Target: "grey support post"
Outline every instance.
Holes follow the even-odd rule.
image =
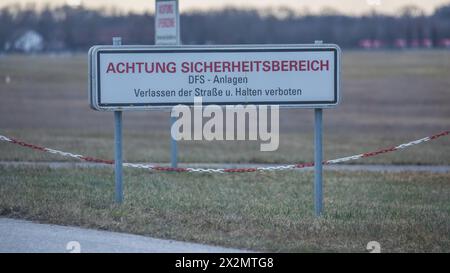
[[[178,144],[176,138],[175,140],[172,136],[170,137],[171,141],[171,166],[172,168],[176,168],[178,163]],[[170,117],[170,121],[171,129],[176,120],[178,119],[175,117]]]
[[[314,109],[315,113],[314,130],[314,168],[315,166],[314,175],[314,202],[315,216],[317,217],[322,215],[323,207],[323,180],[322,176],[323,172],[322,159],[323,154],[322,145],[322,110],[321,108]],[[319,40],[315,40],[315,44],[322,44],[323,42]]]
[[[114,116],[115,128],[114,132],[115,152],[115,158],[114,162],[115,166],[115,202],[119,204],[123,203],[123,174],[122,170],[123,166],[122,157],[122,111],[114,111]],[[122,46],[122,41],[121,37],[113,37],[113,45],[118,46]]]
[[[323,169],[322,162],[322,157],[323,153],[322,148],[322,110],[323,109],[319,108],[314,109],[315,113],[315,120],[314,124],[315,128],[314,133],[314,146],[315,144],[314,153],[314,165],[315,169],[314,176],[314,200],[315,216],[321,216],[323,209],[323,196],[322,173]]]
[[[171,167],[173,168],[177,168],[178,166],[178,141],[171,137]],[[177,25],[177,31],[176,44],[174,44],[178,46],[181,45],[180,32],[180,28],[181,22],[180,24],[179,9],[179,1],[176,1],[176,11],[177,17],[176,21]],[[171,128],[178,118],[174,117],[170,117],[170,122]]]

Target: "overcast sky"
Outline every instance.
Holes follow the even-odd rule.
[[[374,10],[384,13],[394,14],[401,7],[407,5],[415,5],[430,13],[437,7],[446,4],[450,4],[450,0],[180,0],[180,6],[181,12],[196,9],[218,9],[227,6],[254,8],[274,8],[284,6],[300,11],[306,8],[312,12],[317,12],[326,7],[330,7],[346,14],[359,14]],[[101,7],[117,7],[124,10],[143,11],[145,10],[154,11],[154,0],[33,0],[0,0],[0,7],[15,3],[25,4],[26,3],[34,3],[40,6],[50,3],[54,5],[66,4],[77,5],[82,3],[83,5],[96,8]]]

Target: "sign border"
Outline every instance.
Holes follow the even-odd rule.
[[[272,104],[266,101],[262,102],[204,102],[203,105],[218,105],[222,106],[231,105],[278,105],[282,108],[328,108],[336,106],[340,103],[340,83],[341,49],[336,44],[303,44],[299,45],[241,45],[219,46],[151,46],[93,46],[89,51],[89,91],[90,105],[92,109],[103,111],[132,110],[158,110],[170,108],[177,105],[182,105],[193,106],[194,103],[131,103],[102,103],[101,101],[100,62],[100,54],[146,53],[176,53],[199,52],[211,52],[215,53],[224,52],[297,52],[320,51],[332,51],[334,54],[334,100],[330,101],[308,101],[304,102],[286,101],[280,101]]]

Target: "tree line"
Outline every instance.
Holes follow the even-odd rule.
[[[231,8],[205,12],[189,12],[181,14],[181,38],[183,44],[268,44],[291,43],[310,43],[316,40],[335,43],[345,48],[353,48],[361,46],[361,41],[365,40],[382,41],[385,47],[393,47],[399,39],[405,41],[408,48],[415,41],[428,40],[432,47],[442,46],[442,41],[450,40],[450,4],[436,9],[432,15],[425,15],[418,7],[408,6],[399,11],[397,15],[386,15],[373,12],[362,16],[352,16],[340,14],[329,9],[319,14],[298,14],[286,9],[273,11],[241,10]],[[82,7],[61,6],[52,8],[48,7],[40,10],[15,6],[9,6],[0,10],[0,51],[4,49],[4,45],[25,30],[33,30],[40,34],[44,41],[44,50],[50,51],[85,50],[95,44],[110,44],[112,36],[122,36],[125,44],[154,44],[154,15],[150,13],[127,13],[93,10]]]

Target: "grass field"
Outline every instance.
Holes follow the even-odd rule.
[[[325,172],[325,215],[319,219],[313,218],[312,197],[312,174],[293,172],[232,175],[151,174],[144,171],[126,171],[125,176],[125,203],[121,206],[115,206],[112,201],[113,195],[113,180],[112,169],[85,169],[63,170],[2,168],[0,179],[0,215],[9,217],[22,218],[57,224],[72,225],[140,234],[173,239],[262,251],[299,252],[331,251],[335,252],[366,252],[366,244],[370,241],[379,241],[383,252],[447,252],[450,246],[450,185],[447,174],[408,173],[390,174]]]
[[[450,76],[450,51],[394,51],[390,52],[343,52],[343,69],[342,104],[334,109],[326,110],[324,116],[325,128],[325,158],[332,158],[364,152],[433,134],[450,128]],[[113,128],[113,118],[111,113],[101,113],[89,109],[87,93],[87,55],[61,57],[39,56],[0,56],[0,133],[50,147],[100,157],[112,158]],[[259,152],[259,142],[213,141],[180,142],[180,162],[240,162],[273,163],[304,162],[312,160],[312,128],[313,114],[311,110],[287,110],[280,113],[280,149],[275,152]],[[169,162],[169,112],[126,112],[124,116],[125,158],[129,161]],[[413,164],[448,164],[450,160],[450,138],[444,138],[434,143],[399,153],[363,161],[358,163]],[[0,143],[0,160],[34,160],[47,161],[60,159],[19,149],[8,144]],[[8,75],[9,83],[4,80]]]
[[[113,202],[113,174],[111,169],[61,169],[0,167],[0,216],[30,219],[48,223],[81,226],[262,251],[339,251],[366,252],[366,243],[374,240],[380,242],[383,252],[447,252],[450,247],[450,174],[412,173],[325,172],[325,215],[317,220],[312,214],[312,174],[308,172],[287,172],[215,175],[153,173],[136,170],[125,170],[125,204],[117,207]],[[450,51],[431,51],[343,52],[343,103],[335,109],[325,110],[324,157],[328,159],[356,154],[394,145],[450,129]],[[63,56],[0,56],[0,134],[56,149],[107,159],[113,159],[113,114],[89,110],[87,90],[87,55]],[[309,110],[282,110],[280,117],[280,149],[274,153],[259,152],[259,142],[180,141],[180,162],[211,162],[282,163],[305,162],[313,160],[312,139],[313,112]],[[132,162],[169,162],[169,112],[125,112],[124,117],[124,160]],[[357,164],[450,164],[450,136],[393,154],[360,160]],[[62,161],[66,159],[0,142],[0,161]]]

